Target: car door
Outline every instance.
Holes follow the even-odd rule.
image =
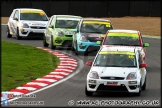
[[[14,15],[13,18],[13,28],[16,35],[17,33],[18,26],[19,20],[19,12],[20,11],[16,10]]]
[[[76,45],[78,36],[80,33],[80,26],[79,28],[80,24],[79,22],[76,28],[77,30],[78,31],[74,33],[73,43],[74,45],[75,50],[76,49]]]
[[[53,25],[53,21],[54,17],[51,17],[47,25],[47,27],[45,33],[46,39],[48,44],[49,43],[51,42],[51,37],[53,29],[53,28],[50,27]]]
[[[16,9],[15,11],[14,9],[9,19],[8,25],[10,29],[10,33],[11,31],[13,35],[16,33],[14,24],[14,20],[13,20],[16,13]]]
[[[141,53],[140,52],[139,50],[138,53],[138,57],[139,69],[141,75],[142,83],[143,85],[145,78],[145,71],[146,73],[145,68],[141,68],[140,66],[143,62]]]

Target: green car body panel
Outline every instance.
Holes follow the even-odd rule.
[[[82,18],[83,17],[78,16],[68,15],[53,15],[50,19],[47,25],[47,27],[44,33],[45,36],[45,40],[47,44],[54,44],[52,45],[55,46],[66,46],[64,47],[70,46],[72,45],[72,41],[74,33],[73,31],[77,26]],[[52,40],[52,43],[51,42]]]

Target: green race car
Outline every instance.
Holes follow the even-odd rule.
[[[72,41],[74,33],[73,31],[76,27],[82,18],[81,16],[65,15],[53,15],[50,19],[47,25],[46,29],[44,33],[43,43],[44,47],[48,47],[50,44],[51,48],[51,49],[55,49],[57,47],[55,46],[67,47],[71,47],[72,45]]]

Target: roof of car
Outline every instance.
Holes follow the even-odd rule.
[[[100,51],[100,52],[111,51],[117,51],[130,52],[135,52],[139,49],[135,49],[138,47],[128,46],[115,46],[111,45],[113,46],[107,45],[103,45]]]
[[[118,33],[116,32],[121,33],[119,32],[126,33],[133,33],[138,34],[139,31],[135,30],[131,30],[121,29],[116,29],[112,30],[109,30],[109,33],[114,33],[112,32]]]
[[[55,15],[53,16],[60,17],[76,17],[79,18],[77,17],[83,18],[81,16],[69,15]]]
[[[110,20],[103,19],[95,18],[83,18],[83,20],[88,20],[101,21],[105,21],[110,22]]]
[[[30,8],[17,8],[14,10],[33,10],[44,11],[42,9],[38,9]]]

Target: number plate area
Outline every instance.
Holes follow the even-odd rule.
[[[103,85],[112,86],[120,86],[120,82],[114,81],[108,81],[103,83],[105,84]]]

